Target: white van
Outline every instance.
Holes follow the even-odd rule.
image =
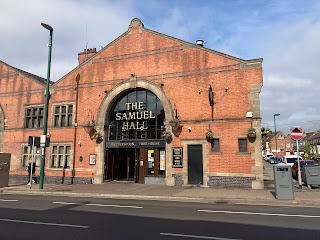
[[[292,167],[295,161],[297,161],[298,159],[296,155],[287,155],[283,157],[283,162],[286,164],[290,165]],[[299,160],[304,160],[300,157],[299,156]]]

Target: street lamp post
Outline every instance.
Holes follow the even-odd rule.
[[[277,143],[277,137],[276,134],[277,136],[276,128],[276,124],[275,117],[277,116],[281,116],[279,115],[281,114],[278,113],[274,114],[274,121],[275,135],[276,150],[276,158],[278,156]]]
[[[49,91],[50,77],[51,58],[52,46],[52,42],[53,28],[48,24],[42,21],[41,25],[45,28],[50,31],[49,42],[48,47],[49,49],[48,58],[47,76],[45,96],[44,116],[43,129],[43,134],[46,138],[47,133],[47,129],[48,109],[50,93]],[[46,144],[43,144],[42,147],[41,163],[40,170],[40,174],[39,189],[43,189],[44,175],[45,156],[46,150]]]

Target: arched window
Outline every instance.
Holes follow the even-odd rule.
[[[165,116],[163,106],[161,102],[157,96],[148,90],[140,89],[128,92],[118,98],[112,107],[109,113],[109,120],[107,124],[108,130],[108,139],[111,140],[148,139],[161,139],[161,133],[164,129],[164,122]]]

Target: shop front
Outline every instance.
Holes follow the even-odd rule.
[[[136,89],[127,91],[115,100],[106,117],[106,135],[105,172],[105,180],[132,181],[142,183],[155,181],[164,183],[166,165],[165,162],[165,152],[166,144],[165,140],[161,139],[161,133],[165,130],[164,123],[165,117],[163,105],[157,96],[150,91],[145,89]]]

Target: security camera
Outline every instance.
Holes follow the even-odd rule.
[[[191,132],[191,127],[188,127],[188,131]]]

